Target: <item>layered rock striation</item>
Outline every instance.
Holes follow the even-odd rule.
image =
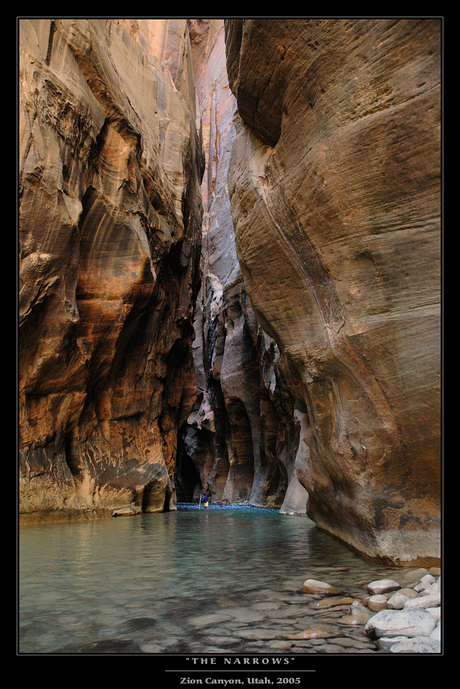
[[[248,296],[236,252],[227,180],[230,154],[236,133],[233,121],[237,103],[229,87],[226,69],[224,20],[190,20],[190,28],[197,95],[202,122],[206,166],[202,186],[203,208],[203,283],[197,303],[194,346],[198,393],[194,409],[187,422],[176,473],[176,482],[184,499],[197,499],[200,491],[208,490],[215,502],[246,502],[259,506],[275,506],[285,511],[305,514],[306,491],[298,482],[294,466],[300,437],[300,421],[296,418],[294,400],[284,381],[279,349],[274,341],[261,329]]]
[[[284,513],[307,513],[320,526],[367,555],[400,564],[428,563],[439,558],[440,473],[440,21],[436,19],[230,19],[226,20],[20,19],[20,210],[19,385],[21,514],[107,514],[174,509],[177,499],[195,499],[206,488],[216,501],[280,507]]]
[[[190,413],[195,397],[195,374],[192,350],[194,302],[199,289],[202,209],[200,187],[204,164],[199,123],[197,119],[187,20],[118,20],[20,19],[20,294],[19,301],[20,489],[21,513],[103,511],[125,508],[141,512],[175,508],[174,475],[178,429]]]
[[[301,412],[305,436],[303,471],[297,472],[309,495],[309,514],[317,524],[368,555],[404,564],[439,558],[440,474],[440,21],[436,19],[291,19],[287,20],[229,19],[225,21],[228,81],[237,101],[236,133],[229,170],[229,184],[238,258],[244,283],[259,322],[288,361],[296,385],[289,387]]]

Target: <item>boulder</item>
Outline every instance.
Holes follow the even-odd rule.
[[[401,636],[414,637],[421,636],[428,637],[436,626],[436,621],[430,613],[424,610],[415,609],[403,610],[387,610],[381,611],[369,619],[365,626],[364,632],[373,638]]]
[[[440,606],[441,604],[441,597],[439,593],[436,592],[428,595],[421,595],[416,598],[406,600],[404,604],[404,609],[425,609]]]
[[[390,651],[391,647],[397,643],[403,641],[405,641],[409,638],[405,636],[397,636],[395,637],[380,637],[377,641],[378,648],[382,651],[386,652]]]
[[[441,653],[441,646],[440,642],[432,638],[428,638],[424,636],[417,636],[405,640],[401,640],[390,646],[389,651],[392,653]]]
[[[429,638],[436,640],[440,642],[441,640],[441,626],[439,622],[438,622],[436,627],[435,628],[431,633]]]

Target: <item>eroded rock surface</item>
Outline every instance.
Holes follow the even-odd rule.
[[[296,393],[302,400],[309,460],[298,475],[309,493],[309,515],[321,526],[363,552],[395,562],[428,561],[439,557],[440,463],[440,21],[436,19],[341,19],[285,20],[225,19],[228,76],[238,104],[237,131],[228,175],[237,251],[246,289],[260,324],[275,341],[296,375]]]
[[[295,399],[288,389],[278,346],[260,327],[246,289],[236,252],[227,180],[230,153],[236,133],[233,121],[236,103],[227,79],[223,20],[190,20],[190,28],[197,94],[202,121],[206,166],[202,189],[204,211],[203,234],[203,285],[198,299],[195,323],[196,338],[194,345],[198,395],[194,410],[188,420],[177,472],[177,483],[182,486],[184,499],[197,499],[200,491],[210,489],[213,501],[232,502],[248,501],[251,505],[280,507],[283,512],[305,514],[307,493],[297,478],[297,467],[303,467],[305,448],[301,431],[302,415],[295,407]]]
[[[187,20],[37,20],[20,20],[20,66],[20,438],[21,512],[103,510],[133,506],[150,512],[175,507],[174,472],[178,429],[189,414],[195,397],[195,377],[192,351],[194,302],[200,285],[201,207],[200,183],[204,164],[196,110]]]

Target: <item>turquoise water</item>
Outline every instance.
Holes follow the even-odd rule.
[[[207,510],[181,509],[176,512],[72,523],[50,524],[20,527],[19,539],[19,653],[96,652],[194,653],[263,651],[266,647],[254,641],[261,629],[298,630],[302,627],[301,614],[305,596],[298,591],[307,577],[328,581],[350,592],[359,591],[358,582],[364,578],[373,579],[393,571],[366,561],[320,530],[308,518],[281,516],[276,510],[216,508]]]

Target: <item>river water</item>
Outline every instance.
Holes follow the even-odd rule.
[[[318,528],[308,518],[281,516],[276,510],[211,506],[210,510],[180,509],[176,512],[80,522],[23,526],[19,532],[19,654],[77,653],[245,653],[376,652],[376,648],[363,634],[362,628],[340,626],[336,618],[346,614],[345,610],[318,613],[312,609],[312,597],[299,592],[305,578],[315,578],[336,585],[352,596],[362,596],[367,592],[363,581],[395,575],[395,569],[366,561]],[[286,637],[319,622],[327,622],[337,630],[335,638],[295,644],[286,641]]]

